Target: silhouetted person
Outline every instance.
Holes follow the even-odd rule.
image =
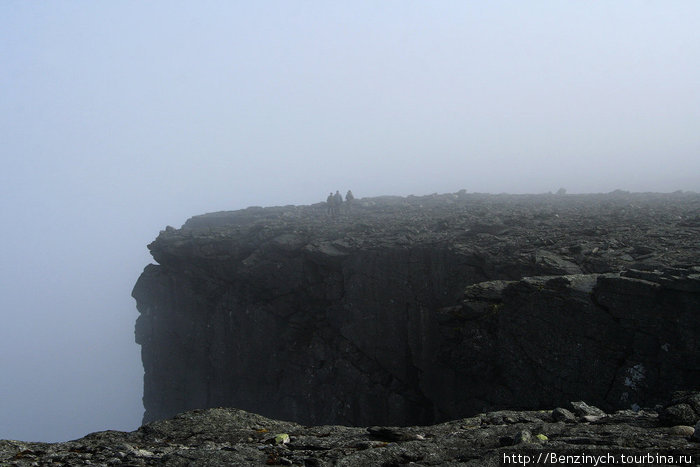
[[[348,190],[345,197],[346,205],[346,211],[349,213],[351,210],[354,199],[355,199],[353,194],[351,190]]]
[[[337,215],[340,213],[340,209],[342,205],[343,201],[343,197],[339,192],[338,189],[333,197],[333,200],[334,214]]]
[[[330,192],[328,196],[326,201],[327,205],[327,213],[330,215],[334,215],[334,204],[335,200],[332,192]]]

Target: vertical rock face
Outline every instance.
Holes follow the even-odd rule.
[[[141,312],[137,325],[137,341],[141,344],[147,381],[144,397],[147,421],[190,408],[234,405],[303,422],[372,423],[391,420],[401,424],[417,420],[433,420],[434,406],[420,386],[421,376],[435,351],[437,333],[434,311],[461,299],[463,284],[484,279],[474,267],[458,267],[460,257],[445,250],[420,247],[373,251],[341,251],[340,245],[326,244],[286,252],[283,257],[278,249],[242,261],[246,270],[226,275],[226,283],[194,271],[166,272],[158,265],[147,268],[135,289]]]
[[[470,412],[478,408],[476,401],[484,400],[490,404],[526,407],[563,405],[573,398],[581,397],[609,410],[622,407],[653,406],[663,399],[663,392],[677,388],[696,387],[700,382],[700,268],[651,273],[632,270],[619,274],[601,274],[535,277],[513,282],[486,282],[469,287],[462,306],[440,311],[443,333],[442,348],[444,367],[435,372],[446,381],[440,386],[449,391],[440,399],[447,402],[446,413]]]
[[[654,195],[501,197],[458,194],[454,195],[360,200],[338,218],[327,217],[324,206],[249,209],[194,217],[180,229],[167,228],[149,247],[158,265],[148,265],[133,290],[140,313],[136,326],[136,341],[143,347],[145,422],[195,408],[230,406],[307,424],[426,424],[497,408],[554,406],[573,399],[583,399],[607,408],[652,404],[672,390],[700,386],[699,280],[696,218],[700,197],[692,194]],[[686,264],[683,269],[659,271],[672,264]]]

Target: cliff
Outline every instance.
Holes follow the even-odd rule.
[[[307,424],[336,423],[352,425],[424,425],[503,408],[535,409],[582,398],[607,410],[654,405],[672,390],[700,387],[700,257],[700,195],[690,193],[581,195],[486,195],[461,193],[445,195],[360,199],[336,217],[327,215],[325,205],[256,208],[191,217],[179,230],[168,226],[148,248],[159,265],[148,265],[133,290],[140,316],[136,325],[136,341],[143,347],[145,422],[165,418],[188,409],[228,406]]]

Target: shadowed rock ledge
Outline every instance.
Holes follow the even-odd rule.
[[[336,217],[327,216],[325,205],[256,208],[191,217],[180,229],[166,228],[148,248],[159,265],[148,265],[133,290],[140,316],[135,329],[145,368],[144,388],[145,422],[166,418],[189,409],[228,406],[307,424],[388,425],[425,425],[500,409],[540,409],[583,399],[608,411],[656,405],[672,391],[700,387],[700,258],[700,196],[695,193],[578,195],[485,195],[461,193],[435,196],[364,198]]]

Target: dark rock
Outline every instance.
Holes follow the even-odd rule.
[[[576,401],[569,403],[573,411],[576,415],[580,417],[587,416],[602,417],[606,415],[604,411],[594,406],[589,405],[582,401]]]
[[[678,403],[686,403],[690,405],[696,413],[700,414],[700,391],[694,390],[696,391],[678,391],[674,392],[673,397],[671,401],[671,405]]]
[[[693,217],[700,207],[700,195],[684,193],[661,195],[618,193],[607,195],[488,195],[464,193],[423,197],[358,199],[352,211],[329,219],[324,205],[257,208],[195,216],[179,229],[166,229],[148,246],[158,265],[148,265],[132,290],[140,313],[135,329],[144,364],[144,422],[162,419],[192,408],[232,406],[304,424],[423,425],[499,409],[557,407],[577,398],[608,410],[658,404],[670,391],[700,387],[700,333],[698,279],[698,227],[678,225],[677,219]],[[635,247],[648,246],[655,256],[641,260]],[[503,427],[518,419],[503,415]]]
[[[529,444],[533,442],[533,438],[532,434],[529,430],[525,429],[518,432],[513,438],[513,445],[522,444]]]
[[[557,408],[552,411],[552,419],[555,421],[575,422],[576,418],[574,414],[568,410],[564,408]]]
[[[700,418],[690,405],[685,403],[680,403],[664,408],[661,414],[662,421],[668,425],[677,425],[681,424],[686,425],[692,425]]]
[[[564,275],[579,274],[583,272],[580,267],[572,262],[565,259],[551,252],[545,251],[539,251],[535,253],[535,263],[548,270],[548,274],[560,274]]]
[[[375,439],[386,441],[405,441],[413,439],[416,439],[416,435],[405,429],[393,427],[371,427],[367,429],[370,436]]]
[[[688,425],[693,426],[696,422],[700,421],[700,391],[678,391],[673,393],[671,400],[661,411],[659,416],[662,422],[669,426],[678,425]]]
[[[0,465],[28,466],[39,465],[119,465],[142,466],[243,465],[365,466],[384,465],[444,465],[491,466],[502,465],[504,457],[529,452],[561,455],[599,452],[616,454],[674,452],[696,457],[700,455],[700,439],[692,437],[690,426],[669,428],[662,426],[655,411],[628,411],[612,413],[595,424],[558,422],[551,419],[548,412],[515,411],[479,414],[472,418],[455,420],[431,426],[382,427],[304,426],[272,419],[234,409],[219,408],[182,413],[174,418],[145,425],[133,432],[98,432],[77,440],[61,443],[42,443],[0,440]],[[292,440],[287,444],[269,444],[264,441],[283,430]],[[495,420],[509,417],[514,424],[479,424],[479,420]]]

